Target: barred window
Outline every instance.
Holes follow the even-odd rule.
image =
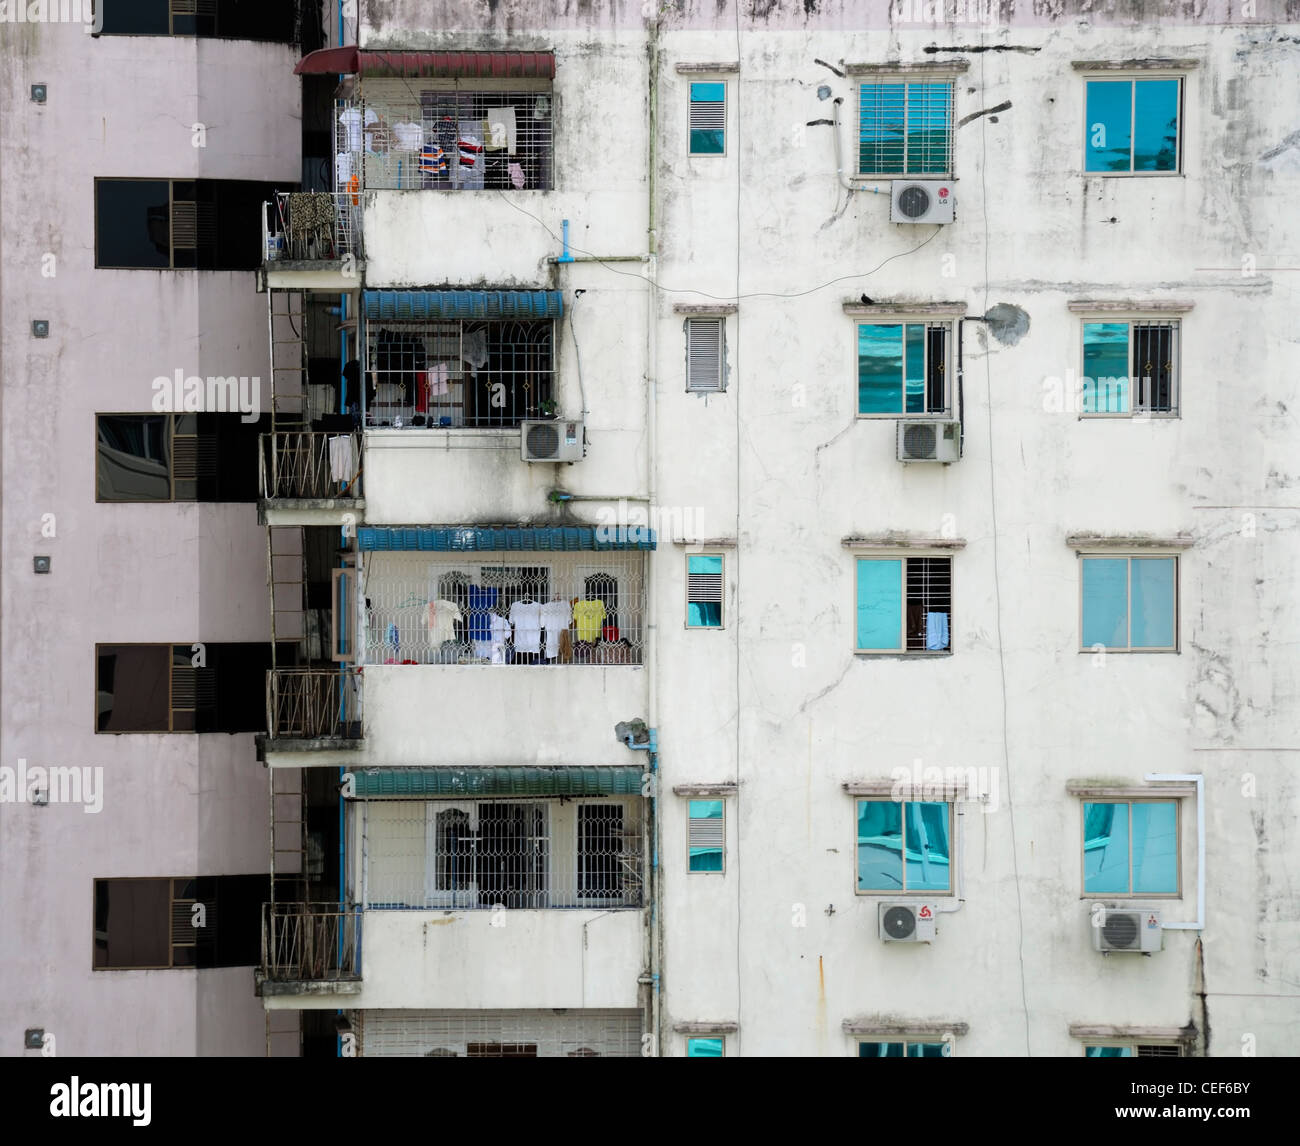
[[[523,419],[541,417],[544,403],[551,403],[554,384],[554,341],[552,320],[530,320],[387,322],[369,325],[367,336],[367,421],[369,425],[461,428],[516,427]]]
[[[1131,319],[1083,322],[1082,414],[1131,416],[1137,414],[1176,416],[1178,412],[1178,368],[1180,323],[1176,320]]]
[[[952,166],[953,86],[951,82],[910,82],[901,80],[884,82],[862,82],[859,95],[859,149],[858,174],[863,175],[894,176],[950,175]]]
[[[951,557],[912,557],[862,558],[857,561],[857,650],[864,652],[942,652],[951,650]]]

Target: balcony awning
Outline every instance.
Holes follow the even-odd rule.
[[[469,319],[535,319],[560,318],[563,314],[563,296],[561,291],[551,290],[518,291],[446,290],[418,291],[390,291],[372,290],[363,292],[362,306],[365,317],[370,320]]]
[[[493,767],[393,768],[352,771],[354,797],[358,797],[549,796],[586,796],[641,795],[645,769],[639,766],[511,766]]]
[[[622,525],[593,527],[541,527],[519,526],[458,527],[360,527],[357,531],[359,546],[362,551],[519,552],[631,550],[653,550],[657,547],[655,531],[647,527]]]
[[[490,51],[412,52],[359,50],[356,45],[319,49],[308,54],[295,66],[295,75],[339,74],[404,78],[533,78],[554,79],[555,59],[552,52],[494,52]]]

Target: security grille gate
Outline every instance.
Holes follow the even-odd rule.
[[[572,1010],[560,1015],[551,1010],[496,1011],[490,1010],[432,1011],[409,1010],[370,1010],[351,1016],[353,1029],[359,1032],[360,1053],[368,1057],[640,1057],[642,1014],[636,1010]]]

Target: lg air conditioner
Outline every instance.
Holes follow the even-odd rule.
[[[584,455],[584,424],[582,420],[548,420],[524,421],[521,425],[521,456],[525,462],[570,462],[581,460]]]
[[[898,423],[897,442],[897,460],[904,462],[935,462],[949,464],[959,460],[961,453],[961,424],[956,421],[902,421]]]
[[[1162,950],[1162,924],[1160,910],[1147,908],[1119,909],[1090,907],[1090,920],[1095,950],[1107,953],[1130,953],[1145,954]]]
[[[951,224],[954,220],[955,197],[952,184],[946,181],[928,181],[894,180],[892,185],[890,221],[895,223],[918,224]]]
[[[879,937],[886,942],[932,943],[936,936],[936,909],[932,903],[910,902],[879,903]]]

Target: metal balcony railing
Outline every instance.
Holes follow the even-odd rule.
[[[265,980],[276,982],[312,982],[355,981],[361,978],[362,911],[360,907],[341,907],[335,903],[279,903],[264,905],[262,941],[262,969]]]
[[[261,496],[267,499],[332,499],[361,497],[361,439],[359,434],[316,432],[280,432],[262,435],[259,468]]]
[[[278,261],[339,261],[350,255],[359,257],[363,254],[362,233],[362,211],[360,193],[342,192],[277,192],[274,201],[263,204],[263,248],[267,263]]]
[[[267,714],[270,739],[314,739],[357,740],[362,737],[362,700],[361,677],[359,670],[348,668],[289,668],[269,670],[267,676]]]

